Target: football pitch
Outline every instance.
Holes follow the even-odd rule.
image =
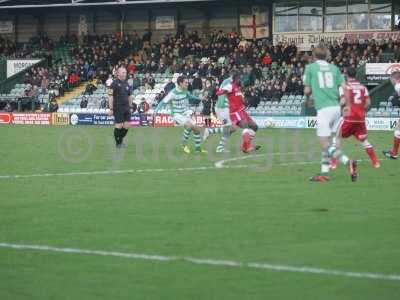
[[[370,132],[370,141],[381,159],[381,169],[373,169],[365,153],[354,139],[345,140],[344,151],[351,157],[359,160],[359,182],[352,183],[346,169],[342,166],[332,173],[331,183],[308,183],[309,177],[318,173],[320,156],[314,130],[289,130],[267,129],[259,131],[257,139],[262,148],[256,155],[245,156],[239,152],[240,134],[236,132],[229,143],[230,153],[224,154],[213,153],[219,137],[213,136],[205,144],[208,154],[183,155],[179,147],[181,128],[134,128],[129,131],[126,149],[115,151],[111,127],[73,127],[1,126],[0,171],[0,299],[275,299],[311,299],[392,300],[400,298],[400,233],[399,162],[383,159],[381,150],[391,148],[393,132]]]

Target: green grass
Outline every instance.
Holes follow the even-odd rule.
[[[400,241],[399,162],[382,160],[382,169],[374,170],[356,141],[348,139],[343,148],[351,157],[362,159],[359,182],[351,183],[345,169],[341,167],[332,174],[332,181],[326,184],[310,184],[307,179],[319,171],[319,152],[313,130],[261,130],[257,140],[263,147],[262,153],[287,153],[298,152],[302,154],[274,155],[272,161],[263,157],[227,162],[229,166],[248,165],[253,167],[245,168],[213,169],[214,162],[243,155],[238,152],[239,134],[235,134],[230,143],[231,153],[219,156],[211,152],[218,141],[215,136],[207,144],[210,155],[181,155],[177,146],[181,132],[180,128],[168,129],[139,128],[129,131],[129,147],[118,160],[112,145],[112,127],[61,127],[1,126],[0,131],[1,140],[0,155],[1,163],[0,176],[95,171],[165,169],[161,171],[118,174],[38,177],[0,179],[0,242],[177,256],[301,266],[359,272],[400,274]],[[0,248],[0,299],[270,299],[381,299],[398,299],[400,295],[400,281],[394,281],[204,265],[195,265],[184,261],[158,262],[121,258]],[[393,132],[372,132],[369,136],[379,155],[382,149],[390,148]],[[210,167],[204,170],[174,171],[168,169],[203,167]]]

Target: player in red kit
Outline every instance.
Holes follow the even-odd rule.
[[[245,153],[250,153],[255,150],[258,150],[258,146],[253,146],[253,141],[255,137],[258,127],[252,119],[245,110],[245,106],[244,97],[242,90],[240,79],[240,74],[234,70],[232,73],[232,83],[221,87],[217,94],[217,95],[226,94],[228,98],[229,102],[229,108],[231,123],[243,129],[242,134],[242,141],[241,150]]]
[[[356,73],[356,68],[350,67],[347,71],[347,80],[345,85],[341,91],[341,105],[343,108],[343,117],[339,125],[337,133],[337,144],[341,138],[346,138],[353,136],[359,141],[371,160],[373,167],[378,168],[380,167],[380,163],[376,155],[372,145],[368,142],[368,134],[366,126],[366,119],[365,121],[366,112],[371,102],[367,88],[355,79]],[[332,168],[335,168],[335,163],[333,160],[332,164]]]
[[[383,151],[383,153],[387,158],[392,159],[397,159],[398,157],[399,150],[400,146],[400,121],[398,121],[395,129],[394,134],[393,146],[391,150],[387,150]],[[390,80],[395,90],[395,95],[394,97],[398,99],[400,98],[400,71],[396,71],[391,74]]]

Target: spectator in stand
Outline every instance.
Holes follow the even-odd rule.
[[[132,75],[132,80],[133,78],[132,84],[133,90],[137,89],[141,86],[141,82],[140,79],[133,74]]]
[[[257,107],[260,101],[260,99],[258,93],[254,87],[250,87],[246,90],[245,94],[246,106],[249,107]]]
[[[107,109],[108,107],[108,99],[105,97],[103,97],[100,103],[100,108],[103,109]]]
[[[280,101],[281,98],[283,94],[282,87],[279,83],[280,82],[275,82],[272,88],[272,101]]]
[[[294,76],[293,76],[288,80],[287,85],[285,91],[286,94],[291,95],[295,95],[297,93],[297,89],[298,85],[297,82],[297,78]]]
[[[136,72],[136,68],[137,68],[133,60],[130,60],[129,65],[128,63],[127,70],[128,74],[132,75],[133,74]],[[128,54],[129,56],[129,53]]]
[[[128,77],[128,78],[127,82],[131,91],[135,90],[134,89],[133,84],[134,83],[133,74],[129,74]]]
[[[168,82],[164,88],[165,95],[166,94],[168,94],[171,90],[175,88],[175,84],[173,82],[171,77],[169,80],[168,78]]]
[[[4,38],[0,36],[0,56],[3,56],[8,57],[16,53],[16,47],[15,43],[8,39],[9,38]]]
[[[203,109],[202,113],[204,117],[205,125],[208,128],[212,127],[211,126],[211,113],[214,105],[213,104],[216,93],[216,90],[212,83],[210,79],[205,80],[205,87],[203,91],[203,96],[202,101],[203,105]]]
[[[105,83],[105,86],[109,88],[111,87],[111,83],[112,85],[114,78],[113,80],[113,75],[111,74],[109,74],[108,78]]]
[[[393,49],[394,57],[395,62],[400,62],[400,43],[395,45],[394,45]]]
[[[252,80],[253,81],[256,79],[260,80],[263,77],[261,67],[260,69],[260,64],[258,63],[256,63],[254,68],[251,70],[251,74]]]
[[[270,66],[272,63],[272,58],[269,53],[268,51],[264,57],[263,57],[262,61],[262,65],[265,66]]]
[[[52,99],[49,104],[49,112],[57,112],[59,107],[57,101],[54,99]]]
[[[13,110],[13,109],[10,103],[8,102],[7,101],[6,105],[3,110],[6,112],[12,112]]]
[[[273,46],[272,61],[278,64],[281,64],[282,60],[282,52],[278,46]]]
[[[143,35],[142,40],[143,43],[147,43],[149,44],[151,42],[152,34],[151,30],[147,29],[149,30],[146,30],[145,34]]]
[[[132,101],[131,108],[131,112],[132,114],[137,112],[138,106],[134,101]]]
[[[138,107],[138,112],[139,114],[143,114],[147,112],[150,108],[149,104],[146,101],[144,97],[143,99],[142,97],[141,102]]]
[[[203,85],[202,80],[199,74],[200,73],[196,73],[192,83],[193,94],[198,95],[200,91],[201,90],[203,89]]]
[[[84,98],[83,96],[80,104],[80,108],[87,108],[88,104],[88,100],[86,96],[84,96]]]
[[[145,86],[145,89],[153,89],[155,85],[155,80],[151,75],[150,73],[146,73],[142,80],[142,86]]]

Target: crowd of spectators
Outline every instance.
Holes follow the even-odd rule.
[[[30,88],[33,90],[38,90],[39,93],[45,93],[50,92],[50,98],[64,95],[65,92],[77,86],[81,81],[79,76],[75,65],[68,66],[64,65],[60,65],[62,66],[52,68],[38,67],[32,67],[25,73],[24,82]]]
[[[16,47],[15,43],[5,36],[4,37],[0,35],[0,56],[7,57],[14,55],[16,52]]]
[[[195,31],[189,32],[181,31],[175,35],[167,35],[158,42],[151,43],[151,31],[140,37],[136,31],[129,35],[86,36],[82,43],[76,43],[72,50],[72,54],[76,62],[74,69],[82,80],[96,79],[109,86],[117,67],[122,65],[126,67],[128,72],[128,82],[133,90],[139,88],[150,90],[154,88],[155,82],[153,75],[157,73],[171,74],[180,73],[194,80],[189,88],[198,93],[213,95],[211,102],[215,101],[215,93],[210,93],[210,88],[216,89],[223,80],[228,77],[231,70],[239,70],[242,74],[242,80],[248,105],[256,106],[262,98],[273,101],[279,101],[283,94],[301,95],[303,91],[302,77],[304,72],[305,66],[311,59],[310,53],[300,53],[294,43],[280,43],[273,45],[267,41],[245,41],[234,31],[227,33],[215,30],[206,38],[202,37]],[[400,61],[400,41],[391,40],[378,42],[374,41],[352,41],[345,39],[341,42],[326,43],[331,53],[329,61],[335,64],[343,71],[349,66],[358,67],[368,62],[381,62],[384,54],[390,54],[388,62],[395,62]],[[169,82],[164,90],[156,98],[156,102],[161,100],[174,86],[173,82]],[[138,72],[146,75],[139,79],[136,75]]]
[[[383,41],[378,42],[374,40],[364,42],[358,40],[354,41],[350,41],[345,38],[342,43],[334,42],[328,44],[331,54],[330,62],[334,63],[342,70],[349,66],[357,68],[367,63],[390,62],[388,63],[400,62],[400,40],[394,40],[390,39],[387,41]]]
[[[55,47],[54,43],[46,34],[42,33],[42,34],[31,38],[28,42],[22,43],[18,45],[7,36],[0,36],[0,56],[9,59],[17,59],[22,58],[27,59],[48,57],[51,58],[51,53]]]
[[[167,35],[158,42],[151,42],[152,35],[150,31],[141,36],[136,32],[122,36],[118,35],[86,36],[80,42],[76,36],[63,37],[61,42],[69,45],[73,61],[71,65],[62,64],[55,68],[32,68],[26,75],[25,82],[31,84],[32,88],[36,87],[43,90],[56,89],[55,94],[63,95],[64,91],[82,82],[94,80],[109,85],[118,66],[126,66],[128,73],[128,83],[132,89],[152,90],[155,85],[154,73],[174,74],[178,73],[188,76],[192,81],[190,89],[199,94],[206,94],[212,104],[215,100],[215,90],[224,79],[228,77],[231,70],[239,70],[242,74],[242,81],[248,105],[256,106],[262,98],[272,101],[279,101],[283,94],[301,95],[303,91],[302,78],[306,64],[311,60],[310,52],[300,52],[294,43],[283,42],[274,45],[268,41],[245,41],[235,30],[228,33],[215,30],[206,37],[201,37],[196,31],[188,32],[180,30],[176,35]],[[349,66],[358,67],[368,62],[400,62],[400,40],[374,41],[352,41],[345,39],[341,42],[326,43],[331,53],[329,61],[335,64],[343,71]],[[0,51],[6,52],[10,55],[14,47],[12,43],[0,39]],[[55,46],[52,41],[43,36],[36,41],[50,51]],[[159,101],[175,86],[171,80],[157,97],[155,102]],[[136,73],[146,74],[138,79]]]

